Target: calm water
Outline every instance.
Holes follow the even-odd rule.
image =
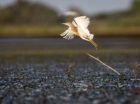
[[[81,40],[82,39],[76,39],[78,38],[71,40],[65,40],[60,38],[58,39],[47,38],[43,39],[44,38],[40,39],[0,39],[0,51],[6,50],[23,49],[31,49],[29,50],[36,49],[40,50],[43,49],[72,49],[70,50],[77,49],[91,49],[93,48],[89,42]],[[116,48],[125,49],[132,49],[137,48],[135,49],[140,49],[140,38],[96,38],[95,40],[99,45],[99,49],[108,48],[112,49]]]

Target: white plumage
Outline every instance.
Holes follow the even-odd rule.
[[[71,23],[75,24],[73,25],[77,27],[80,26],[78,27],[82,27],[87,28],[90,22],[89,18],[85,16],[82,16],[74,18],[74,21]],[[76,21],[76,25],[75,23]],[[78,26],[77,26],[77,25],[78,25]]]
[[[91,42],[97,49],[97,45],[98,46],[95,42],[93,42],[92,38],[93,40],[94,35],[89,32],[88,28],[90,21],[88,17],[84,16],[80,16],[80,17],[73,18],[75,19],[71,22],[73,23],[68,22],[66,23],[62,23],[68,26],[70,27],[66,30],[66,31],[61,34],[60,35],[64,38],[70,40],[74,38],[76,34],[76,36],[78,36],[84,40]]]
[[[71,29],[68,29],[61,34],[59,35],[61,36],[65,39],[70,40],[74,38],[76,36],[69,30]]]

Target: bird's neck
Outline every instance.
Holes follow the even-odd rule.
[[[75,26],[71,23],[69,22],[68,22],[68,26],[71,28]]]

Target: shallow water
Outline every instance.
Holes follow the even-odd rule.
[[[98,51],[93,51],[93,47],[87,42],[77,39],[70,41],[59,39],[0,39],[0,104],[22,104],[24,103],[29,104],[84,104],[109,104],[113,103],[118,104],[139,104],[140,102],[140,56],[139,52],[140,48],[140,38],[100,38],[96,40],[100,47]],[[117,75],[110,70],[103,66],[101,64],[90,58],[84,53],[89,52],[117,70],[122,73],[126,75],[127,79],[123,80]]]

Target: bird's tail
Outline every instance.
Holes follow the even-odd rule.
[[[98,44],[93,41],[94,40],[89,40],[89,41],[96,49],[97,51],[98,47]]]

